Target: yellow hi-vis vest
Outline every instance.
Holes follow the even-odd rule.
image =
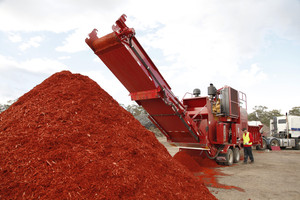
[[[243,133],[243,144],[246,145],[252,145],[252,141],[250,144],[250,141],[249,132],[245,133],[247,134]]]

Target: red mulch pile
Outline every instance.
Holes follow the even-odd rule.
[[[116,199],[216,199],[200,181],[181,165],[172,158],[162,144],[158,142],[153,133],[147,130],[129,113],[124,109],[95,82],[87,77],[79,74],[74,74],[64,71],[53,75],[24,95],[6,111],[0,114],[0,199]]]
[[[222,184],[221,185],[218,181],[218,176],[225,176],[227,175],[222,172],[221,172],[219,168],[225,166],[218,165],[215,160],[212,160],[207,157],[204,151],[183,150],[175,154],[173,158],[183,165],[189,170],[197,177],[198,177],[201,182],[207,186],[216,188],[229,189],[236,189],[236,190],[244,192],[244,190],[243,189],[239,187]]]

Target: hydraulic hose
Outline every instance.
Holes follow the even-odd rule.
[[[222,148],[219,148],[215,156],[211,157],[208,153],[209,152],[205,151],[208,158],[211,159],[215,159],[219,154]]]

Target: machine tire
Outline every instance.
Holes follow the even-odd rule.
[[[280,145],[279,141],[275,138],[273,138],[272,140],[271,138],[270,145],[270,150],[272,146],[280,146]]]
[[[233,163],[238,163],[240,160],[240,149],[238,148],[234,148],[233,151]]]
[[[263,143],[263,147],[260,146],[262,145],[257,145],[256,148],[256,150],[263,150],[267,149],[267,142],[265,138],[264,137],[262,141]]]
[[[300,150],[300,139],[295,139],[295,148],[293,149],[297,150]]]
[[[234,158],[232,149],[228,149],[226,155],[225,153],[226,162],[224,164],[228,166],[231,166],[233,164],[233,160]]]
[[[224,165],[224,162],[217,162],[218,165]]]

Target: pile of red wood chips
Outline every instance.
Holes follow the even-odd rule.
[[[205,185],[190,172],[171,157],[163,145],[159,143],[154,134],[145,129],[133,116],[124,109],[95,82],[88,77],[66,71],[62,71],[53,75],[24,95],[7,110],[0,114],[0,199],[216,199],[208,190]]]

